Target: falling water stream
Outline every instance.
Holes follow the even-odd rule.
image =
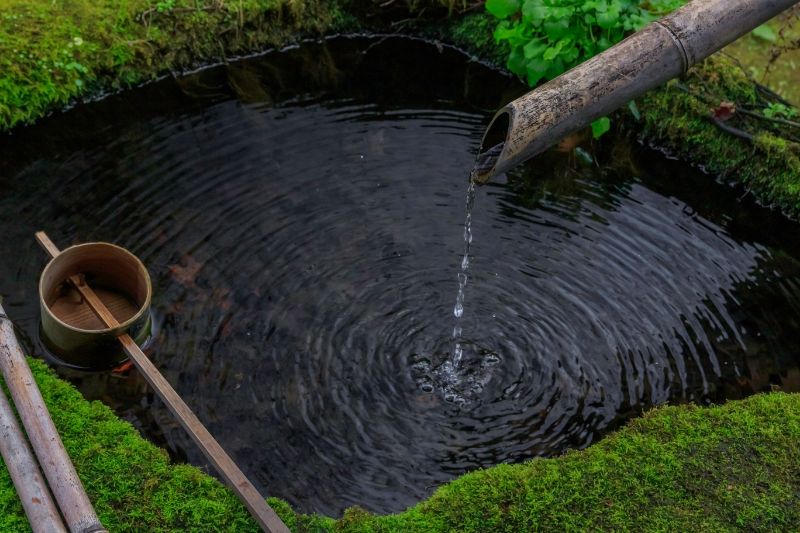
[[[454,343],[453,352],[453,358],[451,364],[453,373],[453,377],[457,379],[457,375],[464,353],[464,348],[462,344],[462,338],[463,330],[462,319],[464,311],[465,293],[469,277],[470,257],[470,249],[473,237],[472,230],[472,212],[474,207],[476,194],[476,185],[481,175],[489,171],[493,166],[503,147],[501,143],[484,152],[478,154],[473,168],[470,173],[465,205],[465,220],[463,229],[464,251],[458,275],[458,291],[453,312],[455,320],[452,337]]]
[[[452,366],[454,373],[458,371],[463,355],[463,347],[461,343],[461,337],[463,332],[462,321],[464,310],[465,291],[468,280],[468,274],[470,263],[469,253],[472,240],[472,211],[474,206],[476,191],[475,183],[471,176],[467,192],[466,207],[466,212],[464,226],[464,252],[462,260],[460,264],[460,271],[458,275],[458,291],[453,313],[455,317],[455,323],[452,335],[454,345]]]

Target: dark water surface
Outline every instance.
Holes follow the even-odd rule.
[[[522,90],[517,84],[454,51],[407,39],[340,38],[207,70],[86,105],[0,140],[0,291],[32,350],[40,354],[36,282],[46,259],[34,243],[33,231],[44,228],[59,245],[105,239],[131,249],[147,264],[155,285],[154,309],[160,325],[152,359],[257,485],[305,510],[334,514],[355,503],[377,512],[397,511],[430,494],[436,486],[470,469],[581,448],[653,404],[719,401],[773,388],[800,390],[800,228],[686,166],[622,140],[608,139],[597,155],[601,164],[584,164],[570,154],[549,153],[519,172],[524,179],[479,188],[472,220],[471,262],[463,318],[464,355],[456,380],[441,370],[452,352],[453,309],[462,257],[466,179],[490,113]],[[202,465],[203,458],[138,377],[61,370],[90,397],[102,399],[177,457]]]

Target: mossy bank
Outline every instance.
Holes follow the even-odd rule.
[[[270,502],[295,531],[516,531],[542,529],[779,530],[800,529],[800,396],[775,393],[711,408],[684,406],[656,409],[589,449],[558,458],[492,468],[472,473],[438,489],[431,498],[400,514],[378,517],[353,507],[340,519],[295,514],[283,501]],[[71,104],[185,69],[292,42],[299,38],[367,27],[418,32],[457,44],[486,59],[502,64],[508,51],[490,37],[496,22],[486,14],[457,15],[462,4],[399,1],[384,8],[367,1],[263,0],[192,2],[183,0],[118,2],[0,0],[0,129],[12,130]],[[754,83],[734,62],[719,55],[638,101],[640,119],[623,110],[613,123],[746,188],[764,202],[800,216],[800,133],[784,122],[766,119],[759,110],[780,100]],[[217,481],[191,466],[171,464],[163,451],[148,443],[102,404],[86,402],[72,387],[56,378],[44,365],[32,360],[34,372],[69,451],[103,522],[112,531],[256,531],[256,527],[234,496]],[[0,468],[0,531],[27,530],[27,524],[6,470]],[[724,101],[743,111],[722,122],[713,113]]]
[[[537,459],[518,465],[502,465],[471,473],[439,488],[432,497],[398,515],[376,516],[352,507],[339,519],[295,514],[285,502],[270,498],[271,504],[293,531],[370,532],[463,532],[555,530],[687,530],[698,531],[755,530],[793,530],[800,526],[800,394],[771,393],[758,395],[718,407],[675,406],[653,410],[593,447],[553,459]],[[86,401],[72,386],[59,379],[40,360],[29,361],[60,434],[102,522],[112,531],[258,531],[256,526],[230,491],[194,466],[171,464],[165,452],[142,438],[128,423],[120,420],[103,403]],[[0,467],[0,531],[24,531],[29,528],[6,469]]]
[[[135,0],[118,2],[0,0],[0,131],[28,123],[79,100],[126,88],[165,75],[272,47],[278,47],[302,38],[365,28],[422,33],[451,42],[497,64],[505,63],[509,45],[496,43],[491,35],[498,21],[482,11],[481,5],[446,0],[403,0],[381,4],[366,0],[242,0],[238,2],[174,0]],[[693,69],[685,79],[648,93],[639,103],[642,121],[626,120],[630,131],[688,161],[693,162],[746,188],[764,204],[775,206],[793,217],[800,217],[800,123],[763,116],[763,107],[786,104],[777,97],[762,90],[734,61],[719,55]],[[726,102],[732,103],[739,112],[723,124],[713,120],[714,109]]]

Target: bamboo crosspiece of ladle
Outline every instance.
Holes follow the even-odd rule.
[[[183,400],[129,335],[125,333],[117,337],[124,350],[147,381],[192,439],[234,492],[263,530],[270,533],[289,533],[289,530],[270,506]],[[72,275],[68,280],[82,296],[87,304],[107,328],[118,328],[120,324],[80,275]],[[55,257],[61,252],[44,232],[38,232],[34,235],[39,243],[51,257]]]

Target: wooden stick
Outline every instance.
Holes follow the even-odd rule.
[[[183,400],[127,333],[117,337],[126,352],[148,383],[156,392],[192,439],[234,492],[263,530],[270,533],[289,533],[289,530],[274,511]],[[108,328],[120,326],[118,322],[92,290],[79,276],[71,276],[70,281],[84,298],[87,303]],[[36,232],[36,239],[53,258],[60,252],[44,232]]]
[[[59,436],[45,405],[40,391],[32,375],[9,321],[3,319],[0,323],[0,367],[32,446],[69,529],[72,533],[97,533],[106,531],[99,520]],[[1,306],[0,313],[4,313]]]
[[[19,496],[30,525],[34,533],[66,533],[66,529],[48,488],[14,413],[4,393],[0,390],[0,452]],[[0,307],[0,321],[9,321]]]

